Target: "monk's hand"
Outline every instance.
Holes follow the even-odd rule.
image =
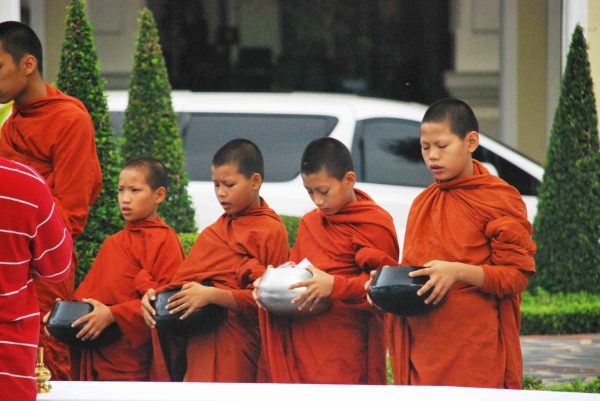
[[[368,291],[370,288],[374,279],[375,275],[377,274],[377,270],[372,270],[369,274],[369,278],[365,284],[364,287],[365,291]],[[373,303],[368,294],[367,292],[367,300],[371,306]],[[383,266],[383,268],[390,267],[387,265],[385,266]]]
[[[307,309],[312,312],[320,301],[324,299],[328,299],[333,290],[334,280],[334,276],[327,273],[312,266],[306,267],[313,275],[313,277],[309,279],[289,286],[289,289],[304,287],[306,287],[305,291],[291,301],[293,304],[300,303],[299,310]]]
[[[253,288],[254,286],[252,293],[254,299],[258,307],[266,310],[262,304],[260,302],[258,298],[258,293],[261,280],[261,277],[260,277],[253,282]],[[273,267],[272,265],[268,265],[266,269],[272,269]]]
[[[46,326],[48,322],[49,318],[50,315],[52,311],[48,311],[44,316],[42,320],[45,326],[44,327],[44,332],[48,337],[52,338],[52,336],[49,331],[48,331]],[[57,298],[56,297],[55,302],[56,303],[63,301],[59,298]]]
[[[156,324],[154,317],[156,313],[155,309],[152,306],[150,302],[156,300],[156,295],[154,289],[150,288],[144,295],[141,302],[141,307],[142,315],[146,324],[151,328],[154,328]]]
[[[213,287],[204,286],[196,282],[190,282],[183,285],[181,291],[169,298],[167,308],[170,314],[175,314],[187,309],[187,311],[179,318],[183,320],[188,317],[193,311],[210,303],[211,303],[211,294],[214,289]]]
[[[262,305],[258,298],[258,294],[261,278],[257,278],[253,283],[253,288],[254,286],[252,293],[254,299],[256,303],[259,308],[264,309],[264,305]]]
[[[418,296],[425,294],[429,289],[433,287],[433,291],[430,295],[424,302],[428,304],[432,302],[435,306],[442,300],[450,288],[455,282],[459,281],[460,269],[460,263],[434,260],[424,264],[424,268],[409,273],[409,277],[416,277],[425,275],[429,275],[430,278],[417,293]]]
[[[107,306],[102,303],[91,298],[84,298],[83,301],[90,304],[94,307],[93,311],[79,319],[75,321],[71,326],[74,327],[87,322],[87,323],[79,332],[76,337],[84,341],[89,340],[94,340],[101,334],[103,330],[115,321],[114,317],[108,306]]]

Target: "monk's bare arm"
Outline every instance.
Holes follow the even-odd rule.
[[[451,262],[434,260],[424,264],[425,268],[409,274],[413,277],[425,275],[429,275],[430,279],[417,293],[419,296],[427,292],[430,288],[434,287],[430,296],[424,301],[426,304],[430,303],[437,304],[441,301],[453,284],[457,282],[464,282],[482,288],[484,284],[484,269],[480,266],[472,265],[456,262]]]
[[[228,290],[221,289],[214,287],[209,287],[209,289],[212,293],[212,297],[213,301],[211,303],[219,305],[232,310],[238,310],[239,306],[232,292]]]

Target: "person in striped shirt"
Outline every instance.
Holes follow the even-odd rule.
[[[72,240],[58,212],[46,182],[34,169],[23,164],[0,158],[0,387],[3,400],[35,400],[37,395],[35,372],[37,347],[39,340],[40,313],[36,290],[33,281],[33,275],[52,282],[59,282],[67,278],[71,268]]]

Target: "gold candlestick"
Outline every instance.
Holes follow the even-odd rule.
[[[37,393],[45,393],[49,392],[52,387],[48,382],[51,377],[51,372],[45,367],[43,362],[44,352],[44,347],[37,347],[37,362],[35,370],[36,379],[37,383]]]

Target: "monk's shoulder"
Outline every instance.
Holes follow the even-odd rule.
[[[125,230],[122,230],[118,232],[111,235],[105,239],[100,250],[101,252],[103,248],[108,248],[114,246],[123,244],[124,239],[125,235]]]
[[[286,231],[285,226],[282,221],[277,214],[273,211],[274,212],[262,215],[253,217],[252,224],[250,230],[255,231],[260,235],[264,235],[279,234]]]
[[[63,97],[65,98],[56,99],[50,103],[45,107],[51,112],[56,114],[61,113],[61,117],[76,119],[85,118],[90,118],[90,115],[84,105],[75,98],[69,97]]]

